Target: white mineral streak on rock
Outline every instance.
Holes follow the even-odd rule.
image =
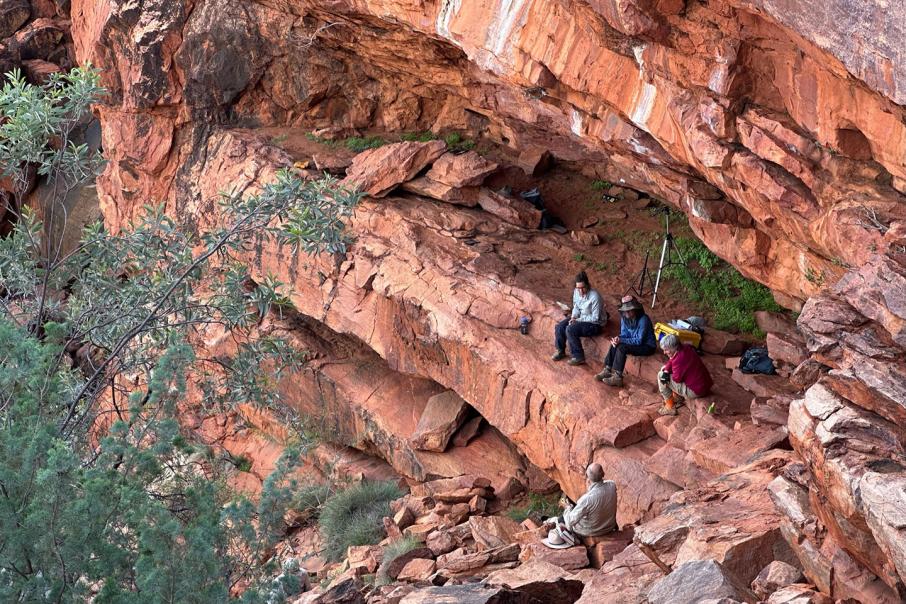
[[[454,17],[458,12],[461,4],[461,0],[443,0],[436,21],[436,30],[439,35],[459,45],[454,39],[450,30],[450,25]]]
[[[484,52],[479,53],[475,59],[479,66],[496,74],[501,75],[505,74],[508,66],[512,64],[512,35],[525,24],[526,16],[528,15],[532,0],[498,0],[493,15],[490,19],[484,46]]]
[[[581,115],[574,107],[571,111],[571,129],[572,133],[579,137],[583,136],[583,120]]]
[[[640,128],[649,133],[647,123],[653,109],[657,94],[657,90],[655,86],[649,83],[645,82],[638,93],[630,117],[631,121]]]

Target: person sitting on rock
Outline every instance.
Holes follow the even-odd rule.
[[[551,358],[554,362],[565,358],[565,347],[568,341],[571,355],[568,365],[580,365],[585,363],[584,351],[581,341],[581,337],[593,337],[600,334],[606,321],[607,317],[600,294],[596,290],[591,289],[587,275],[584,271],[576,275],[571,316],[557,324],[555,331],[555,343],[556,351]]]
[[[619,309],[621,320],[620,335],[610,339],[610,347],[604,360],[604,370],[594,377],[611,386],[619,387],[623,386],[623,372],[628,355],[641,356],[651,356],[657,351],[657,344],[651,320],[644,311],[641,303],[631,296],[625,296]]]
[[[681,343],[675,335],[668,334],[661,339],[660,346],[669,359],[660,371],[658,376],[660,393],[665,398],[665,405],[657,412],[661,415],[677,415],[677,404],[686,399],[693,399],[708,395],[713,385],[712,377],[696,351],[691,345]]]
[[[617,495],[615,482],[604,479],[604,472],[601,464],[593,463],[586,468],[587,489],[574,506],[567,506],[562,517],[548,520],[554,526],[542,542],[549,547],[557,549],[569,547],[577,543],[576,537],[597,537],[617,530],[616,514],[617,506]]]

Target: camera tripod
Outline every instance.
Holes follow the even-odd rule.
[[[649,293],[653,294],[651,308],[655,307],[659,288],[663,275],[664,269],[671,266],[679,266],[686,267],[686,261],[670,232],[670,209],[664,207],[661,211],[665,218],[665,231],[661,249],[661,255],[656,275],[653,279],[648,267],[650,251],[646,251],[645,261],[638,279],[638,285],[633,284],[628,290],[634,293],[641,298],[645,297]]]

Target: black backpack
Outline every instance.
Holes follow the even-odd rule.
[[[748,374],[767,374],[771,375],[776,373],[773,361],[769,356],[766,348],[760,347],[755,347],[747,350],[740,359],[739,367],[742,372]]]

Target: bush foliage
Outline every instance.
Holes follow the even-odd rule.
[[[19,73],[12,73],[0,92],[0,165],[13,190],[6,209],[14,219],[14,231],[0,242],[0,528],[0,602],[163,602],[204,603],[226,601],[235,585],[249,585],[244,600],[267,600],[270,569],[266,554],[283,531],[283,515],[296,487],[291,475],[302,449],[291,448],[265,482],[257,504],[229,492],[205,453],[179,425],[175,412],[190,390],[209,405],[277,405],[281,401],[273,386],[280,376],[299,367],[305,356],[285,341],[256,331],[263,315],[289,305],[283,285],[273,278],[252,279],[246,253],[264,237],[293,253],[343,253],[347,242],[342,227],[359,196],[328,181],[304,182],[285,172],[255,195],[225,193],[209,230],[187,231],[156,207],[144,207],[143,217],[121,233],[111,234],[100,224],[90,225],[75,250],[63,249],[52,223],[65,217],[64,199],[96,174],[103,161],[78,139],[90,106],[103,96],[96,71],[88,68],[51,76],[45,87],[30,86]],[[211,328],[233,333],[237,347],[232,357],[211,358],[191,346]],[[32,171],[39,175],[46,194],[43,224],[23,204]]]
[[[743,276],[733,266],[716,256],[700,241],[694,238],[676,237],[677,244],[689,264],[688,269],[673,267],[667,268],[667,274],[689,299],[701,305],[711,316],[713,326],[720,330],[760,336],[754,316],[754,311],[767,310],[779,312],[785,310],[777,304],[768,288]]]
[[[337,492],[325,502],[318,521],[326,543],[326,555],[333,561],[343,559],[349,546],[375,544],[383,538],[382,518],[390,514],[390,502],[403,494],[394,482],[386,481],[369,482],[364,481]]]

